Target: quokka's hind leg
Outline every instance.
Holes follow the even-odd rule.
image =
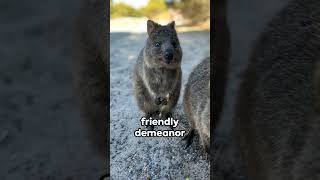
[[[210,154],[210,142],[209,138],[208,138],[205,136],[201,135],[200,139],[201,143],[201,149],[200,149],[205,158],[207,159],[211,157]]]
[[[186,134],[182,140],[187,142],[186,143],[185,149],[186,149],[192,144],[195,134],[194,129],[190,129],[188,133]]]
[[[201,144],[203,148],[204,151],[208,153],[209,153],[210,143],[210,141],[208,137],[204,135],[203,134],[200,138],[201,140]]]
[[[189,100],[190,94],[189,86],[187,84],[184,96],[184,111],[188,120],[188,121],[190,124],[191,128],[190,128],[188,133],[186,134],[182,140],[184,140],[186,141],[186,145],[185,149],[189,147],[192,143],[195,135],[195,128],[194,119],[192,118],[192,114]]]
[[[163,120],[170,118],[174,118],[173,117],[171,112],[166,112],[168,113],[161,113],[160,115],[160,119],[164,119]],[[173,131],[174,129],[173,125],[172,124],[170,127]]]

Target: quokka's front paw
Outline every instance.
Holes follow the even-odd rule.
[[[165,97],[162,102],[162,105],[167,105],[168,101]]]
[[[161,103],[161,97],[157,97],[156,99],[155,97],[155,103],[156,105],[160,105]]]
[[[154,125],[146,125],[146,128],[149,130],[154,130]]]
[[[162,97],[157,97],[155,100],[155,104],[158,105],[162,105],[160,104],[164,105],[167,105],[167,99]]]

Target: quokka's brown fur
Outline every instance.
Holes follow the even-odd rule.
[[[106,143],[108,138],[108,126],[107,109],[106,107],[109,100],[107,94],[108,90],[107,79],[107,74],[109,70],[108,63],[109,52],[107,31],[109,22],[107,11],[107,1],[103,0],[85,0],[79,15],[75,20],[73,43],[73,63],[72,61],[73,79],[74,91],[75,97],[79,105],[83,119],[88,129],[89,138],[94,146],[106,160],[108,157],[107,155],[109,150]]]
[[[160,118],[167,118],[170,114],[171,111],[175,106],[179,98],[181,83],[181,79],[182,75],[181,66],[182,52],[176,31],[174,27],[174,22],[164,26],[158,24],[150,20],[147,22],[148,38],[145,46],[141,51],[134,68],[134,94],[136,98],[138,106],[145,114],[148,117],[160,115]]]
[[[318,180],[320,176],[320,145],[319,141],[320,121],[318,104],[319,97],[319,71],[317,67],[320,57],[319,51],[320,47],[320,28],[319,24],[320,16],[320,0],[293,0],[270,22],[257,41],[247,69],[244,74],[236,105],[235,124],[234,128],[235,138],[239,145],[243,161],[247,167],[248,179],[271,180]]]
[[[183,101],[184,107],[184,111],[186,114],[189,122],[191,126],[191,129],[186,137],[192,139],[193,134],[195,129],[197,131],[200,137],[200,141],[204,149],[208,152],[210,145],[210,58],[205,58],[201,63],[197,65],[191,73],[189,77],[188,81],[185,87],[184,102]]]

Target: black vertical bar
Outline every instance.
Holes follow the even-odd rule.
[[[227,0],[214,0],[212,5],[212,2],[210,10],[211,12],[211,41],[211,57],[210,72],[211,84],[210,89],[211,93],[211,98],[210,102],[212,102],[210,115],[211,119],[211,123],[210,132],[211,136],[210,143],[211,146],[210,151],[211,157],[210,155],[211,167],[210,171],[211,173],[211,177],[212,179],[214,161],[212,162],[214,152],[213,143],[214,135],[214,131],[216,127],[222,113],[224,102],[226,89],[228,69],[229,64],[230,50],[230,34],[228,25],[227,20]]]

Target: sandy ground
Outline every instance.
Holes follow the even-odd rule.
[[[111,69],[110,73],[111,93],[110,103],[111,113],[111,122],[110,126],[111,130],[111,179],[145,179],[150,176],[153,179],[185,179],[189,177],[192,179],[209,179],[210,174],[209,172],[210,168],[209,161],[202,153],[198,146],[199,142],[197,140],[188,149],[184,149],[185,144],[180,137],[169,138],[161,137],[134,137],[134,131],[141,127],[139,119],[144,115],[138,108],[135,100],[133,94],[132,74],[133,68],[140,50],[144,46],[147,36],[145,33],[111,33],[110,46],[110,65]],[[180,98],[178,104],[173,113],[174,118],[181,120],[177,129],[181,130],[188,128],[186,117],[184,116],[182,104],[182,97],[184,90],[184,86],[191,71],[202,59],[210,54],[210,32],[187,32],[185,33],[179,33],[179,37],[183,52],[182,68],[183,74],[183,80]],[[157,129],[166,129],[166,127],[154,127]]]
[[[71,72],[69,66],[71,62],[71,49],[70,45],[71,19],[77,13],[80,4],[78,0],[65,1],[61,0],[54,1],[44,0],[25,1],[11,0],[1,0],[0,5],[0,57],[1,61],[0,70],[0,170],[0,180],[68,180],[75,179],[79,180],[98,179],[102,172],[102,166],[101,159],[93,151],[85,136],[86,130],[80,119],[80,114],[75,107],[71,89]]]

